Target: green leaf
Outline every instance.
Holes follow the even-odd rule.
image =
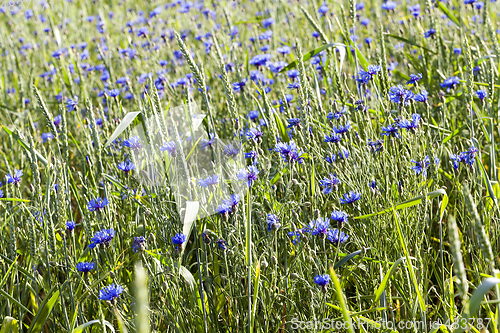
[[[29,145],[21,138],[15,133],[9,129],[4,125],[2,125],[3,129],[10,135],[19,142],[19,143],[25,150],[29,151]],[[33,150],[34,152],[37,157],[37,159],[41,162],[46,166],[48,165],[48,161],[37,151],[34,148]]]
[[[434,51],[422,46],[411,41],[407,39],[396,35],[390,34],[384,34],[387,36],[398,40],[424,50],[430,53],[436,54],[438,53]]]
[[[340,46],[345,47],[345,45],[341,43],[331,43],[329,44],[325,44],[315,49],[310,51],[303,55],[302,60],[304,62],[315,56],[324,50],[331,47],[336,46]],[[290,63],[280,71],[280,73],[284,72],[288,70],[296,67],[298,63],[298,59],[296,59],[296,60]]]
[[[282,141],[289,142],[290,140],[288,133],[287,134],[286,129],[280,117],[279,117],[278,113],[274,112],[274,115]]]
[[[394,207],[395,210],[399,210],[417,205],[421,203],[424,196],[422,195],[409,200],[399,204]],[[375,213],[354,217],[354,219],[364,219],[383,214],[387,213],[392,211],[392,207]],[[428,199],[432,199],[439,196],[444,195],[442,196],[447,196],[446,191],[442,189],[441,189],[434,191],[427,194]],[[446,203],[447,205],[447,200]]]
[[[349,254],[344,257],[334,265],[333,269],[337,269],[339,268],[347,262],[363,252],[364,250],[358,250]],[[365,252],[366,250],[365,248]]]
[[[460,27],[460,24],[458,20],[445,6],[442,2],[438,1],[437,4],[439,9],[454,23],[458,26]]]
[[[375,303],[380,299],[384,291],[388,284],[388,282],[390,278],[396,271],[399,265],[406,257],[402,257],[396,261],[392,266],[390,270],[385,275],[380,285],[377,289],[375,293],[375,298],[371,307],[375,307],[376,305]]]
[[[131,112],[127,113],[120,123],[111,136],[105,144],[104,147],[106,147],[112,143],[132,122],[141,112],[139,111],[135,111],[137,112]]]
[[[11,198],[0,198],[0,201],[4,201],[21,202],[29,202],[31,201],[27,199]]]
[[[101,320],[97,319],[85,323],[75,328],[72,332],[73,333],[78,333],[82,332],[88,327],[94,324],[98,324],[101,323]],[[107,322],[109,321],[104,320],[104,324],[114,333],[115,332],[114,328],[111,323]]]
[[[59,299],[60,293],[59,288],[49,299],[48,295],[50,295],[52,291],[58,287],[56,284],[47,295],[44,300],[39,311],[37,313],[30,328],[29,327],[28,333],[35,332],[41,332],[43,327],[49,316],[53,308]]]
[[[19,331],[19,325],[18,321],[15,318],[7,316],[3,319],[2,326],[0,329],[0,333],[9,333],[13,332],[14,333],[18,333]]]

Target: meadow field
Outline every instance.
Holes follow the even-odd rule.
[[[57,0],[4,0],[0,7],[0,333],[75,332],[263,332],[500,332],[500,186],[498,182],[500,134],[500,7],[495,0],[302,1],[292,0],[217,1]]]

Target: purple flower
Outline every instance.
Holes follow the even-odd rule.
[[[411,169],[415,171],[416,175],[419,175],[421,172],[425,178],[427,174],[427,168],[428,168],[430,164],[430,160],[428,155],[421,161],[416,161],[412,159],[411,162],[415,164]]]
[[[380,133],[384,136],[389,136],[393,137],[400,138],[399,130],[399,126],[397,124],[393,124],[386,127],[382,127],[382,133]]]
[[[422,74],[420,73],[416,74],[410,74],[410,79],[406,82],[407,86],[409,84],[414,84],[418,82],[422,77]]]
[[[186,240],[186,235],[183,234],[183,233],[179,233],[172,237],[172,241],[176,246],[176,250],[178,245],[182,246],[182,245]]]
[[[431,29],[425,32],[424,35],[425,38],[428,38],[435,35],[436,31],[434,28],[431,28]]]
[[[23,171],[21,170],[15,169],[13,175],[9,174],[6,175],[6,180],[7,184],[11,184],[17,185],[21,182],[21,178],[23,175]]]
[[[213,186],[217,185],[219,181],[219,176],[215,174],[216,175],[210,176],[209,176],[205,179],[201,179],[198,181],[198,185],[204,188],[210,188]]]
[[[134,252],[135,253],[142,251],[145,249],[145,238],[142,236],[138,236],[140,237],[134,237],[134,239],[131,248]]]
[[[343,204],[352,204],[357,201],[360,200],[361,195],[358,193],[354,191],[350,191],[344,195],[340,200],[340,203]]]
[[[66,224],[66,229],[71,232],[74,230],[75,226],[75,222],[73,221],[67,221]]]
[[[344,243],[349,237],[348,235],[343,232],[339,231],[339,229],[334,229],[328,231],[327,239],[332,243],[336,245]]]
[[[381,7],[384,11],[385,10],[389,11],[394,10],[397,5],[397,3],[393,1],[388,1],[384,3],[383,3]]]
[[[418,128],[421,117],[419,114],[414,113],[412,116],[412,121],[407,120],[403,120],[398,123],[400,124],[398,124],[400,128],[404,128],[409,131],[414,132]]]
[[[237,179],[246,181],[249,187],[258,179],[259,170],[254,166],[253,165],[246,168],[242,168],[237,174]]]
[[[129,176],[128,175],[130,171],[135,169],[135,165],[128,159],[124,162],[122,162],[117,165],[117,168],[125,172],[125,175]]]
[[[335,174],[330,174],[329,177],[326,178],[320,181],[320,186],[323,187],[323,191],[321,191],[325,194],[328,194],[337,189],[338,184],[340,184],[340,182],[339,178],[337,178]]]
[[[455,76],[454,77],[450,77],[444,80],[440,85],[443,88],[447,88],[447,91],[451,90],[449,89],[454,89],[456,86],[460,84],[460,78],[459,78]]]
[[[326,288],[329,283],[331,279],[329,275],[325,274],[326,275],[318,275],[314,277],[314,282],[318,285],[322,287],[323,289],[327,289]]]
[[[169,155],[170,156],[175,157],[176,155],[176,146],[174,141],[169,141],[171,142],[164,143],[160,148],[159,146],[159,150],[163,152],[166,151]]]
[[[123,146],[129,147],[129,148],[133,150],[137,150],[142,148],[142,145],[140,141],[139,136],[133,136],[123,142]]]
[[[67,111],[70,112],[74,110],[78,107],[78,96],[74,96],[73,99],[73,100],[69,98],[67,99],[66,104]]]
[[[202,138],[201,147],[203,149],[207,147],[209,147],[211,148],[215,142],[215,137],[214,133],[209,133],[209,140],[203,139]]]
[[[76,264],[76,267],[79,272],[85,273],[85,274],[90,272],[90,271],[95,269],[95,263],[91,262],[87,263],[88,262],[80,262]]]
[[[282,225],[279,222],[279,218],[274,214],[267,214],[267,220],[266,218],[267,228],[269,232],[276,230]]]
[[[91,243],[89,244],[89,248],[94,249],[97,245],[101,245],[101,247],[107,247],[115,235],[115,231],[112,229],[105,229],[95,233],[93,237],[91,239]]]
[[[124,290],[124,288],[118,285],[112,284],[100,290],[99,295],[99,299],[101,300],[110,301],[110,302],[116,299]]]
[[[390,91],[388,96],[391,101],[398,104],[403,105],[401,104],[408,105],[410,101],[414,97],[414,93],[400,85],[390,87]]]
[[[420,93],[415,95],[414,98],[416,101],[424,103],[428,101],[428,94],[426,90],[424,88]]]
[[[484,90],[480,90],[476,91],[476,94],[478,98],[482,101],[487,97],[487,92]]]

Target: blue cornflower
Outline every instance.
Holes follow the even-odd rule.
[[[228,144],[224,146],[224,153],[225,155],[230,157],[234,157],[238,155],[240,151],[241,145],[237,145],[236,143],[228,143]]]
[[[399,128],[397,124],[393,124],[386,127],[382,127],[382,132],[381,134],[385,136],[390,136],[398,138],[400,138],[400,136],[399,131],[398,133]]]
[[[426,90],[424,88],[419,94],[415,94],[414,99],[419,102],[426,103],[428,100],[428,94]]]
[[[335,163],[336,161],[336,154],[330,154],[332,155],[328,155],[325,157],[325,161],[331,164]]]
[[[275,50],[279,53],[284,55],[286,54],[290,54],[291,52],[291,48],[287,46],[282,46],[284,47],[279,47]]]
[[[280,221],[278,217],[274,214],[267,214],[267,220],[266,218],[268,232],[269,231],[277,230],[281,225],[279,222]]]
[[[300,128],[300,122],[301,122],[300,118],[290,118],[292,119],[288,119],[289,126],[288,124],[287,128],[290,128],[295,127],[295,126]]]
[[[120,95],[120,90],[118,89],[112,89],[108,91],[108,95],[111,97],[115,98]]]
[[[412,159],[411,162],[415,164],[411,169],[415,171],[416,175],[419,175],[421,172],[425,178],[426,174],[427,176],[427,168],[428,168],[430,164],[430,160],[428,155],[421,161],[416,161]]]
[[[328,194],[337,189],[338,184],[340,184],[340,182],[339,178],[337,178],[335,174],[331,174],[330,173],[329,178],[322,179],[320,182],[320,186],[323,187],[322,193],[323,192],[324,194]]]
[[[93,249],[94,248],[99,244],[103,247],[104,247],[108,246],[111,241],[114,237],[115,236],[115,232],[112,228],[110,229],[104,229],[95,233],[93,237],[91,239],[91,243],[89,244],[89,248]]]
[[[220,215],[226,217],[232,212],[231,206],[227,205],[228,204],[223,203],[216,208],[216,212]]]
[[[258,155],[257,151],[251,150],[253,151],[246,152],[245,154],[245,158],[250,158],[254,160],[258,157]]]
[[[75,226],[75,222],[73,221],[67,221],[66,224],[66,229],[71,232],[74,230]]]
[[[291,239],[291,241],[293,245],[297,245],[299,242],[302,235],[300,231],[294,231],[296,232],[291,231],[287,234]]]
[[[403,120],[398,123],[399,127],[407,129],[408,131],[415,132],[416,129],[418,128],[421,117],[419,114],[414,113],[412,116],[412,121],[407,120]]]
[[[354,191],[350,191],[347,193],[342,197],[341,196],[340,203],[343,204],[352,204],[357,201],[360,200],[361,196],[360,194]]]
[[[236,211],[236,209],[240,201],[240,197],[239,194],[232,194],[230,197],[230,198],[223,200],[223,204],[228,206],[231,207],[232,211]]]
[[[402,105],[402,104],[407,105],[409,104],[410,100],[414,97],[414,93],[400,85],[390,87],[390,91],[388,95],[389,99],[393,102]]]
[[[142,145],[140,141],[139,136],[133,136],[123,142],[123,146],[129,147],[129,148],[133,150],[137,150],[142,148]]]
[[[292,70],[287,71],[287,76],[292,79],[294,79],[298,77],[299,77],[300,73],[299,71],[295,69],[290,69]]]
[[[477,148],[472,145],[469,149],[470,150],[461,153],[460,156],[460,162],[462,162],[472,167],[475,161],[476,155],[479,151]]]
[[[163,152],[166,151],[170,155],[168,156],[175,157],[176,155],[176,146],[174,141],[169,141],[171,142],[164,143],[160,148],[159,146],[159,150]]]
[[[341,118],[346,112],[347,111],[347,107],[345,106],[343,106],[340,111],[330,112],[328,113],[327,118],[331,120],[335,119],[337,120]]]
[[[49,140],[53,139],[54,137],[54,135],[52,133],[48,132],[47,133],[43,133],[41,134],[41,138],[43,142],[44,143],[45,143]]]
[[[362,69],[359,70],[359,73],[360,77],[356,80],[359,82],[363,84],[367,84],[372,78],[374,76],[378,74],[381,70],[381,66],[377,65],[369,65],[366,71]]]
[[[331,219],[327,218],[320,217],[314,221],[310,222],[313,223],[314,227],[312,230],[312,235],[315,236],[320,236],[322,237],[326,235],[330,226],[330,220]]]
[[[239,92],[243,89],[246,84],[247,79],[245,79],[239,82],[236,82],[232,84],[233,89],[235,92]]]
[[[0,197],[1,199],[4,195],[4,192],[0,189]]]
[[[6,175],[6,180],[7,184],[11,184],[17,185],[21,182],[21,178],[23,175],[23,171],[21,170],[15,169],[13,175],[9,174]]]
[[[349,150],[345,149],[344,150],[340,150],[338,155],[341,160],[346,160],[349,156]]]
[[[68,98],[66,102],[66,107],[68,112],[70,112],[74,110],[78,107],[78,96],[74,96],[73,99]]]
[[[270,17],[266,19],[261,22],[264,28],[266,29],[270,27],[271,25],[275,23],[274,19],[271,17]]]
[[[324,3],[319,7],[318,12],[319,14],[324,15],[329,11],[329,9],[326,4],[327,3]]]
[[[259,67],[267,64],[271,59],[271,55],[269,54],[259,54],[261,55],[256,55],[249,61],[250,65],[253,65]]]
[[[180,245],[182,248],[182,245],[185,241],[186,243],[186,235],[182,234],[184,233],[178,233],[180,234],[176,234],[173,238],[172,236],[172,241],[176,246],[176,250]]]
[[[434,28],[431,28],[431,29],[425,32],[424,35],[425,38],[428,38],[434,35],[435,35],[436,31]]]
[[[213,133],[209,133],[209,140],[203,139],[202,138],[201,147],[203,149],[207,147],[212,147],[215,142],[215,134]]]
[[[213,176],[209,176],[205,179],[201,179],[198,181],[198,185],[204,188],[210,188],[213,186],[217,185],[219,181],[219,176],[215,174]]]
[[[318,275],[314,277],[314,282],[325,290],[331,279],[329,275],[325,274],[326,275]]]
[[[260,129],[260,127],[256,127],[258,128],[251,128],[246,132],[246,136],[247,136],[249,140],[253,140],[257,142],[259,142],[263,134],[263,133]]]
[[[95,265],[97,265],[93,262],[88,262],[90,263],[84,262],[78,262],[76,265],[76,267],[78,271],[86,274],[95,269]]]
[[[280,153],[281,156],[285,162],[297,162],[302,163],[302,158],[303,152],[299,150],[294,141],[293,140],[288,143],[282,142],[278,142],[273,150],[276,152]]]
[[[325,142],[335,143],[339,143],[341,141],[342,137],[341,135],[335,133],[331,133],[331,136],[325,135]]]
[[[455,76],[454,77],[450,77],[444,80],[440,85],[443,88],[447,88],[447,91],[451,90],[449,89],[454,89],[456,86],[460,84],[460,78],[459,78]]]
[[[328,231],[327,239],[332,243],[336,245],[344,243],[349,237],[348,235],[338,229],[334,229]]]
[[[384,11],[385,10],[389,11],[394,10],[397,5],[397,3],[393,1],[388,1],[384,3],[383,3],[381,7]]]
[[[124,288],[119,285],[112,284],[100,290],[99,295],[99,299],[101,300],[110,301],[110,302],[116,299],[124,290]]]
[[[122,162],[117,165],[117,168],[125,172],[125,174],[127,177],[130,171],[135,169],[135,165],[128,159],[124,162]]]
[[[238,179],[246,181],[249,187],[258,179],[259,170],[254,166],[253,165],[246,168],[241,168],[237,174]]]
[[[148,31],[147,27],[143,26],[144,27],[140,27],[137,32],[137,36],[140,37],[146,37],[149,33],[149,29]]]
[[[347,223],[348,221],[348,215],[346,212],[342,211],[332,211],[330,219],[338,223],[339,228],[343,226],[343,224]]]
[[[346,134],[351,126],[350,122],[348,121],[344,126],[340,125],[336,126],[333,127],[334,132],[337,134],[341,135]]]
[[[296,81],[295,82],[288,84],[288,89],[299,89],[300,87],[300,83]]]
[[[145,238],[142,236],[138,236],[140,237],[134,237],[134,239],[131,248],[134,252],[135,253],[142,251],[145,249]]]
[[[379,151],[383,149],[383,147],[384,141],[382,140],[372,141],[368,140],[367,145],[373,153],[379,152]]]
[[[421,78],[422,80],[422,74],[420,73],[416,74],[410,74],[410,79],[405,83],[408,84],[414,84],[420,80]]]
[[[89,211],[94,212],[94,211],[99,212],[103,209],[105,208],[105,206],[109,204],[109,202],[107,198],[102,198],[104,199],[98,198],[94,199],[91,199],[87,205],[87,209],[88,207]]]
[[[219,250],[224,251],[227,249],[227,242],[225,240],[221,239],[220,239],[216,241],[217,245],[219,249]]]
[[[487,97],[487,92],[484,90],[480,90],[476,91],[476,94],[478,98],[482,101]]]

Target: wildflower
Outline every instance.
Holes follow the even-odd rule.
[[[4,195],[4,192],[0,189],[0,197],[1,199]]]
[[[349,121],[343,126],[341,125],[337,126],[339,127],[335,126],[333,128],[334,132],[339,135],[342,135],[347,133],[351,125]]]
[[[393,1],[386,1],[388,2],[384,2],[381,7],[383,10],[387,10],[388,11],[394,10],[397,5],[397,3]]]
[[[292,119],[288,119],[289,126],[288,124],[287,128],[299,127],[300,129],[300,122],[301,122],[300,118],[290,118]]]
[[[371,79],[381,71],[381,66],[377,65],[369,65],[366,71],[362,69],[359,70],[359,73],[360,77],[356,80],[359,82],[363,84],[367,84]]]
[[[487,92],[484,90],[480,90],[476,91],[476,94],[478,98],[482,101],[487,97]]]
[[[204,188],[210,188],[213,186],[217,185],[219,181],[219,176],[215,174],[211,176],[209,176],[205,179],[201,179],[198,181],[198,185]]]
[[[323,141],[331,143],[336,143],[340,142],[342,138],[341,135],[339,135],[335,133],[331,133],[331,136],[325,135],[325,140]]]
[[[314,281],[319,287],[320,285],[325,292],[328,284],[329,284],[330,280],[330,276],[326,274],[324,275],[318,275],[314,277]]]
[[[436,31],[434,28],[431,28],[431,29],[425,32],[424,35],[425,38],[428,38],[435,35]]]
[[[415,94],[414,99],[419,102],[426,103],[428,99],[428,94],[426,90],[424,88],[419,94]]]
[[[475,161],[476,155],[479,151],[477,148],[472,145],[469,149],[470,150],[461,153],[460,156],[460,162],[462,162],[472,167]]]
[[[349,156],[349,150],[344,149],[344,150],[339,151],[339,155],[338,153],[340,159],[342,160],[346,160]]]
[[[44,143],[45,143],[49,140],[53,139],[54,137],[55,136],[51,133],[50,132],[46,133],[42,133],[41,135],[41,138],[43,142]]]
[[[128,159],[124,162],[122,162],[117,165],[117,168],[125,172],[125,174],[127,177],[130,171],[135,169],[135,165]]]
[[[147,36],[149,33],[148,29],[146,28],[148,27],[142,26],[144,27],[140,27],[137,32],[137,36],[140,37],[147,37]]]
[[[165,152],[165,151],[170,155],[168,156],[175,157],[176,155],[176,146],[174,141],[170,141],[170,142],[165,143],[160,147],[159,148],[160,151]]]
[[[13,175],[9,174],[6,175],[6,180],[7,184],[11,184],[17,185],[21,182],[21,178],[23,175],[23,171],[21,170],[15,169]]]
[[[397,85],[390,88],[389,97],[390,100],[395,103],[402,105],[408,105],[410,100],[414,98],[414,93],[409,90],[405,89],[401,85]]]
[[[409,79],[406,83],[407,85],[410,84],[415,84],[422,78],[422,74],[420,73],[416,74],[410,74],[410,81]]]
[[[231,209],[232,211],[236,211],[236,209],[240,201],[240,199],[239,194],[232,194],[230,197],[230,198],[223,200],[223,204],[228,206],[232,208]]]
[[[302,235],[300,231],[296,231],[294,232],[292,231],[287,233],[288,237],[290,237],[293,245],[297,245],[299,242]]]
[[[334,154],[330,155],[328,155],[325,157],[325,161],[331,164],[335,163],[336,159],[336,155]]]
[[[298,82],[294,82],[289,84],[288,85],[288,89],[299,89],[300,87],[300,83]]]
[[[295,142],[293,140],[288,143],[288,144],[284,142],[278,142],[273,150],[276,152],[280,153],[281,156],[285,162],[295,163],[294,162],[302,163],[303,157],[302,159],[303,152],[298,149]]]
[[[459,83],[460,85],[460,80],[459,78],[455,76],[456,77],[451,77],[444,80],[440,85],[443,88],[447,88],[447,91],[451,90],[449,89],[454,89]]]
[[[176,246],[176,251],[178,248],[179,245],[182,248],[183,243],[186,241],[186,235],[182,234],[184,233],[178,233],[180,234],[176,234],[173,238],[172,236],[172,241]]]
[[[398,123],[399,127],[407,129],[409,131],[416,132],[414,131],[418,128],[421,117],[419,114],[414,113],[412,116],[412,121],[407,120],[403,120]]]
[[[419,175],[421,172],[425,178],[427,174],[427,168],[428,168],[430,164],[430,160],[428,155],[421,161],[416,161],[412,159],[411,162],[415,164],[411,169],[415,171],[416,175]]]
[[[368,140],[367,145],[373,153],[374,153],[378,152],[383,149],[383,140],[378,140],[376,141],[369,141]]]
[[[68,112],[70,112],[74,110],[78,107],[78,96],[74,96],[73,99],[68,98],[66,102],[66,107]]]
[[[234,157],[238,155],[240,151],[240,147],[237,144],[233,143],[228,143],[228,144],[224,146],[224,153],[225,155],[230,157]]]
[[[105,208],[105,206],[109,204],[109,202],[107,198],[102,198],[104,199],[98,198],[94,199],[91,199],[87,205],[87,207],[89,210],[89,211],[93,212],[95,211],[99,213],[101,210]]]
[[[216,212],[220,215],[224,217],[226,217],[232,212],[231,208],[232,207],[228,205],[224,203],[223,203],[216,208]]]
[[[269,232],[275,230],[277,230],[281,225],[279,222],[279,218],[274,214],[267,214],[267,218],[266,220],[267,224],[267,228]]]
[[[348,222],[348,216],[346,212],[342,211],[333,211],[331,214],[330,219],[336,222],[337,222],[339,228],[341,228],[344,224]]]
[[[73,221],[67,221],[66,224],[66,229],[70,232],[72,232],[74,230],[75,226],[75,222]]]
[[[259,172],[259,170],[253,165],[246,168],[242,168],[237,174],[238,179],[247,181],[248,187],[252,186],[253,182],[257,180]]]
[[[213,133],[209,133],[209,140],[203,139],[202,138],[201,148],[203,149],[207,147],[209,147],[211,148],[215,142],[215,134]]]
[[[354,191],[350,191],[347,193],[342,197],[341,196],[340,203],[343,204],[352,204],[360,199],[361,195],[358,193]]]
[[[123,145],[124,146],[128,147],[133,150],[137,150],[142,148],[142,145],[140,141],[139,136],[133,136],[128,139],[129,140],[124,140]]]
[[[393,137],[400,138],[400,136],[399,131],[398,133],[399,127],[396,125],[398,124],[393,124],[386,127],[382,127],[382,132],[381,134],[385,136],[389,136]]]
[[[91,238],[91,242],[89,246],[89,248],[94,249],[97,245],[101,245],[101,247],[107,247],[115,235],[115,231],[111,228],[112,229],[104,229],[95,233],[93,237]]]
[[[328,113],[327,118],[331,120],[335,119],[337,120],[341,118],[346,112],[347,111],[347,107],[345,106],[343,106],[340,111],[336,111],[335,113],[329,112],[329,115]]]
[[[217,244],[219,249],[223,251],[227,249],[227,244],[225,240],[221,239],[220,239],[216,242]]]
[[[84,262],[78,262],[76,265],[76,267],[78,271],[86,274],[95,269],[95,263],[93,262],[88,262],[90,263]]]
[[[292,53],[291,52],[291,51],[290,47],[286,46],[282,46],[284,47],[279,47],[275,50],[279,53],[283,55],[288,54]]]
[[[349,237],[348,235],[338,229],[334,229],[328,231],[327,239],[332,243],[336,245],[339,245],[344,243]]]
[[[135,253],[136,253],[145,249],[145,238],[142,236],[138,236],[140,237],[134,237],[134,239],[131,247],[134,252]]]
[[[330,220],[331,219],[327,218],[320,217],[314,221],[310,222],[312,223],[314,227],[312,230],[312,235],[324,237],[328,232],[328,228],[330,227]]]
[[[113,284],[110,285],[100,290],[99,295],[99,299],[101,300],[110,301],[110,302],[115,300],[124,290],[124,288],[119,285]]]
[[[324,3],[319,7],[318,12],[318,13],[322,15],[322,16],[326,14],[329,10],[329,9],[326,4],[327,3]]]
[[[328,194],[337,189],[338,184],[340,184],[340,180],[337,178],[335,174],[331,174],[330,173],[329,178],[326,178],[320,181],[320,186],[325,188],[321,191],[325,194]]]
[[[246,133],[247,136],[249,140],[253,140],[259,143],[263,134],[263,133],[258,126],[257,128],[250,128]]]

